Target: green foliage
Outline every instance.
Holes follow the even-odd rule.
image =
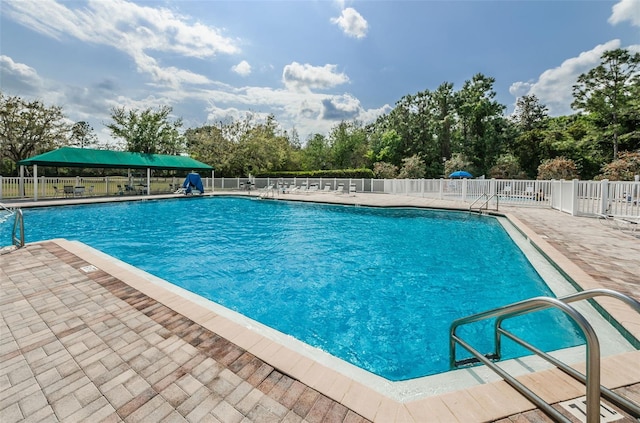
[[[390,163],[384,162],[375,162],[373,168],[373,172],[376,178],[381,179],[395,179],[398,175],[398,167]]]
[[[412,156],[402,160],[403,165],[397,178],[406,179],[419,179],[424,178],[425,174],[425,165],[423,160],[417,155]]]
[[[330,148],[328,140],[322,134],[314,134],[307,142],[303,150],[301,161],[303,170],[310,170],[325,169],[329,167]]]
[[[402,139],[398,133],[393,129],[390,130],[384,130],[380,133],[376,132],[371,136],[370,149],[367,151],[366,156],[371,162],[388,162],[390,165],[401,157],[400,147]]]
[[[70,128],[66,122],[61,107],[55,106],[46,106],[40,101],[26,101],[19,97],[6,97],[0,91],[0,157],[1,173],[7,175],[17,172],[16,162],[57,148],[67,144]]]
[[[497,162],[489,171],[489,175],[491,178],[502,179],[526,179],[527,177],[526,173],[521,170],[518,158],[511,154],[504,154],[498,158]]]
[[[168,106],[161,106],[155,111],[150,108],[140,111],[136,109],[126,111],[124,107],[116,107],[111,110],[111,117],[113,122],[106,125],[110,130],[113,137],[123,139],[126,151],[153,154],[164,154],[175,155],[184,151],[184,140],[179,130],[182,126],[182,118],[169,122],[169,116],[173,109]]]
[[[598,179],[605,179],[617,181],[633,181],[635,176],[636,175],[640,175],[640,152],[619,152],[618,159],[603,166],[601,175],[599,175]]]
[[[367,163],[366,154],[368,149],[366,132],[358,122],[341,122],[332,129],[329,135],[328,140],[330,148],[330,158],[331,168],[335,169],[364,167]]]
[[[578,171],[575,163],[573,160],[562,157],[556,157],[558,158],[544,160],[538,168],[538,175],[537,179],[543,180],[556,179],[572,180],[578,178]]]

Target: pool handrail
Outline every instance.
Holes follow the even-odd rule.
[[[24,238],[24,221],[22,209],[16,209],[14,223],[12,233],[12,242],[17,248],[21,248],[25,245]],[[15,235],[19,230],[19,236]]]
[[[640,302],[624,294],[608,289],[591,289],[556,299],[551,297],[536,297],[455,320],[450,327],[450,363],[452,368],[458,367],[462,363],[455,360],[456,343],[460,344],[478,360],[489,367],[517,390],[557,421],[570,421],[512,376],[492,362],[501,359],[501,335],[506,336],[515,342],[556,366],[563,371],[586,385],[587,423],[600,422],[600,394],[640,418],[640,406],[600,385],[600,349],[597,337],[588,321],[568,303],[592,298],[596,296],[609,296],[624,302],[640,314]],[[506,319],[537,311],[548,309],[555,308],[562,311],[574,320],[585,336],[587,361],[586,376],[502,328],[501,324]],[[495,330],[495,350],[493,354],[483,355],[456,335],[456,329],[462,325],[496,317]]]
[[[484,193],[479,197],[473,201],[469,207],[469,211],[473,211],[474,209],[474,205],[479,201],[483,199],[485,199],[485,200],[477,209],[478,213],[482,211],[483,207],[487,210],[488,210],[488,206],[491,201],[491,200],[495,198],[496,202],[496,209],[494,210],[498,211],[499,207],[499,196],[496,194],[489,195],[485,193]]]

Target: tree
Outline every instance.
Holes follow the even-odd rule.
[[[301,161],[303,170],[317,170],[326,169],[329,165],[329,156],[330,148],[326,137],[317,133],[308,139],[306,144],[302,151]]]
[[[26,101],[19,97],[7,97],[0,93],[0,152],[4,166],[6,157],[9,161],[8,170],[11,174],[18,162],[31,156],[49,151],[67,144],[69,133],[69,126],[66,122],[61,107],[57,106],[46,107],[41,101]]]
[[[633,97],[632,91],[640,82],[640,53],[633,54],[623,48],[604,52],[602,56],[600,65],[579,76],[573,88],[574,101],[571,108],[587,112],[601,129],[601,134],[605,139],[610,139],[613,147],[613,161],[618,157],[619,138],[622,132],[623,123],[620,119],[629,113],[628,109],[633,105],[632,101]]]
[[[493,86],[495,79],[481,74],[476,74],[472,79],[465,82],[462,89],[457,93],[457,105],[456,109],[460,120],[460,126],[462,145],[461,152],[472,160],[477,170],[484,173],[504,150],[503,145],[504,140],[501,127],[502,114],[505,107],[492,99],[496,96]]]
[[[93,127],[89,123],[85,121],[81,121],[74,124],[71,129],[70,145],[78,146],[81,148],[83,148],[97,145],[97,136],[95,135]]]
[[[520,134],[514,140],[512,148],[514,154],[523,170],[530,176],[534,176],[541,161],[542,145],[545,136],[543,131],[548,120],[548,110],[546,106],[539,103],[538,99],[535,95],[531,95],[518,98],[513,116],[511,118]]]
[[[182,119],[180,118],[172,122],[168,120],[173,108],[167,106],[162,106],[155,110],[149,108],[142,111],[135,109],[126,111],[124,107],[112,108],[111,115],[113,122],[106,125],[110,129],[113,136],[124,140],[126,151],[153,154],[164,154],[175,155],[184,151],[184,139],[179,130],[182,126]]]
[[[344,121],[332,128],[328,138],[330,147],[331,164],[334,169],[361,168],[366,164],[366,154],[368,150],[368,146],[366,132],[359,123],[355,122],[349,123]]]
[[[230,165],[231,158],[235,152],[233,143],[224,136],[224,132],[221,123],[220,127],[210,125],[197,128],[190,128],[186,130],[184,135],[187,152],[195,159],[214,167],[217,176],[231,176]]]

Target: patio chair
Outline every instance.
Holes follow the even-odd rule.
[[[338,184],[336,189],[333,192],[336,194],[343,194],[344,192],[344,184],[340,183],[342,184]]]
[[[75,195],[75,191],[74,186],[65,186],[63,187],[64,191],[64,197],[72,197]]]
[[[94,195],[94,186],[89,186],[87,193],[87,195],[92,196]]]
[[[355,194],[357,190],[356,185],[355,183],[351,183],[349,187],[349,194],[355,195]]]
[[[60,194],[64,194],[63,193],[57,186],[53,186],[54,192],[54,198],[58,198],[56,197]]]

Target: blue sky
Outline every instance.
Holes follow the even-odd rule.
[[[495,78],[496,99],[511,113],[518,96],[534,93],[553,115],[571,114],[571,88],[577,76],[596,66],[603,51],[621,47],[640,52],[640,0],[599,1],[558,0],[321,1],[230,1],[183,0],[147,1],[107,0],[73,1],[37,0],[3,0],[0,4],[0,86],[3,93],[61,106],[70,121],[89,121],[102,141],[111,139],[104,124],[110,122],[110,109],[120,106],[139,109],[170,105],[176,117],[183,117],[185,128],[244,118],[248,112],[259,118],[273,113],[284,130],[296,129],[303,143],[311,133],[327,134],[341,120],[369,122],[389,111],[402,96],[436,88],[444,82],[452,82],[456,91],[477,72]]]

